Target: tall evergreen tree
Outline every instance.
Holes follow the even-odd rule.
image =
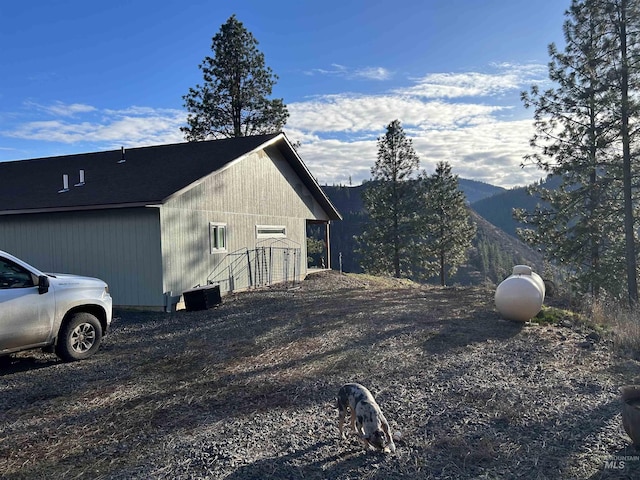
[[[611,89],[616,95],[617,103],[614,112],[616,116],[622,152],[622,168],[623,198],[627,293],[630,304],[634,305],[638,303],[637,263],[637,245],[636,224],[637,212],[634,206],[634,193],[635,187],[633,161],[638,152],[633,152],[640,111],[640,106],[637,93],[640,88],[640,0],[590,0],[601,6],[605,13],[604,18],[608,31],[609,44],[607,49],[608,79],[612,80]]]
[[[441,286],[446,286],[447,277],[454,274],[459,266],[466,260],[468,251],[476,232],[476,226],[471,222],[464,194],[459,188],[458,176],[453,174],[450,165],[446,162],[438,162],[435,173],[428,178],[425,209],[426,214],[423,233],[428,242],[430,252],[438,266],[440,281]]]
[[[282,99],[269,99],[277,78],[270,68],[265,66],[264,55],[257,48],[258,42],[233,14],[212,39],[213,56],[207,56],[199,66],[203,74],[204,83],[189,89],[188,95],[183,96],[184,104],[189,113],[187,119],[188,126],[180,128],[188,141],[199,141],[213,138],[236,137],[279,132],[283,127],[289,115]]]
[[[368,216],[368,220],[358,241],[359,245],[358,251],[365,271],[381,274],[390,274],[398,278],[412,275],[416,267],[420,265],[420,246],[418,241],[419,227],[419,219],[417,215],[420,194],[418,190],[423,183],[417,180],[418,175],[419,159],[413,148],[411,139],[407,138],[399,120],[395,120],[387,126],[386,133],[378,139],[378,153],[376,162],[371,171],[372,179],[363,192],[363,203]]]
[[[542,247],[549,258],[567,266],[574,274],[575,283],[581,291],[599,295],[602,289],[614,294],[619,294],[621,285],[619,278],[624,275],[624,238],[622,226],[623,210],[619,193],[622,189],[622,171],[617,152],[619,144],[619,118],[616,114],[617,91],[607,82],[610,68],[609,55],[611,40],[602,0],[572,1],[564,26],[566,44],[564,52],[559,52],[553,43],[549,48],[550,57],[549,76],[556,86],[542,93],[534,86],[529,93],[523,93],[524,106],[533,107],[536,131],[531,143],[539,151],[527,159],[561,180],[560,188],[552,190],[533,186],[543,202],[533,211],[515,213],[519,220],[534,227],[520,230],[520,235],[530,244]]]

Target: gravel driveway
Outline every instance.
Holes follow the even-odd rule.
[[[52,355],[36,352],[21,353],[0,367],[0,474],[2,478],[171,479],[281,479],[640,478],[640,454],[633,449],[620,424],[619,386],[640,381],[639,362],[614,356],[608,340],[566,320],[559,326],[527,326],[501,320],[493,307],[493,289],[481,287],[459,288],[420,287],[406,282],[324,271],[296,285],[227,296],[219,307],[203,312],[119,312],[99,354],[81,363],[62,363]],[[400,432],[396,455],[366,452],[354,437],[339,441],[334,398],[341,384],[356,381],[366,385],[376,397],[394,431]]]

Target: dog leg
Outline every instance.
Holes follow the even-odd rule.
[[[342,415],[339,420],[339,429],[340,435],[342,439],[345,439],[346,437],[344,433],[343,426],[344,428],[344,418]]]
[[[344,426],[346,413],[347,413],[346,409],[339,399],[338,400],[337,404],[338,410],[338,414],[339,420],[338,425],[340,436],[343,439],[347,438],[346,437],[344,431]]]
[[[387,438],[388,446],[389,450],[393,453],[395,453],[396,449],[394,442],[392,433],[389,425],[383,415],[381,418],[382,429],[385,434]]]
[[[356,424],[356,416],[355,412],[353,408],[350,408],[351,416],[350,420],[351,430],[359,434],[358,427],[359,429],[359,424],[357,428]]]
[[[359,440],[363,445],[366,450],[375,450],[375,448],[369,441],[369,436],[365,432],[361,417],[357,417],[355,424],[355,432]]]

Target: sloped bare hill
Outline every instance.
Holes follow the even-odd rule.
[[[620,425],[619,385],[640,382],[639,363],[612,356],[607,340],[588,341],[588,331],[576,326],[525,326],[501,320],[493,308],[493,291],[487,289],[418,287],[409,283],[327,272],[313,275],[294,289],[273,289],[228,296],[219,308],[203,312],[180,312],[173,314],[121,312],[100,353],[81,363],[65,364],[44,353],[22,353],[0,368],[0,475],[7,479],[40,478],[282,479],[577,478],[640,478],[640,461]],[[364,451],[354,437],[339,442],[334,397],[343,382],[360,381],[374,393],[391,425],[402,434],[395,456]]]

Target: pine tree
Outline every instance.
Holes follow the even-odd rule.
[[[634,198],[635,188],[633,158],[639,153],[632,151],[636,143],[635,137],[638,133],[637,124],[640,114],[640,105],[636,94],[640,88],[640,0],[590,0],[604,11],[604,22],[607,28],[609,42],[606,59],[608,66],[606,79],[611,79],[611,91],[615,93],[616,103],[614,114],[618,120],[616,124],[619,132],[622,155],[621,164],[622,170],[624,226],[627,290],[627,295],[630,305],[636,305],[638,301],[636,227],[637,209],[634,205],[638,199]]]
[[[624,208],[620,194],[625,176],[618,153],[620,141],[619,91],[610,85],[612,39],[611,24],[607,19],[607,0],[573,0],[564,25],[566,45],[564,52],[559,52],[553,43],[550,48],[549,77],[557,86],[542,93],[534,86],[529,93],[523,93],[524,106],[533,107],[536,132],[530,143],[540,151],[528,157],[529,161],[562,180],[558,189],[550,190],[539,185],[531,188],[542,200],[535,210],[515,212],[517,219],[533,228],[520,229],[519,233],[526,242],[543,248],[548,258],[566,266],[574,275],[574,281],[580,290],[597,296],[604,290],[615,295],[620,295],[625,268],[625,239],[623,221]]]
[[[213,57],[207,56],[199,66],[203,74],[204,84],[189,89],[188,95],[183,96],[184,104],[189,113],[187,119],[188,126],[180,128],[188,141],[197,141],[215,138],[244,136],[279,132],[285,124],[289,114],[282,99],[269,99],[277,77],[270,68],[265,66],[264,56],[257,48],[258,42],[233,14],[212,39]]]
[[[446,162],[439,162],[433,175],[429,177],[427,184],[426,202],[425,207],[426,217],[423,225],[423,235],[428,241],[430,253],[438,267],[441,286],[446,286],[447,277],[454,274],[459,266],[466,260],[468,251],[476,232],[476,226],[471,222],[464,194],[460,191],[457,176],[452,174],[451,166]]]
[[[376,274],[389,274],[399,278],[403,276],[411,276],[420,264],[420,251],[418,243],[419,219],[416,213],[420,194],[419,189],[422,184],[418,179],[419,159],[413,148],[411,139],[407,138],[399,120],[395,120],[387,126],[385,135],[378,139],[378,153],[376,162],[371,171],[373,180],[368,182],[362,196],[365,209],[368,215],[368,220],[358,241],[358,250],[364,271]]]

